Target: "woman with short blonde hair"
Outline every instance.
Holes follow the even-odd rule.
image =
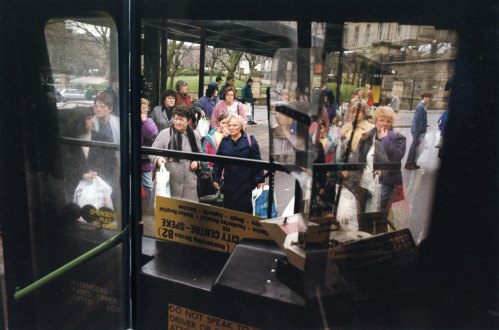
[[[401,170],[401,161],[405,154],[406,148],[406,138],[401,134],[393,130],[393,125],[396,120],[396,115],[394,111],[391,107],[381,106],[376,109],[373,115],[375,126],[376,138],[381,142],[390,163],[395,163],[391,169],[387,171],[382,179],[381,202],[381,210],[389,210],[393,202],[404,200],[402,175]]]
[[[218,163],[215,162],[213,168],[213,179],[216,190],[219,190],[219,183],[222,178],[222,171],[224,183],[221,188],[224,195],[224,208],[249,214],[253,214],[252,197],[252,190],[256,187],[263,188],[265,181],[263,170],[257,168],[226,164]],[[222,140],[217,151],[217,155],[259,160],[261,160],[260,149],[257,141],[254,136],[251,136],[244,132],[245,123],[244,118],[234,113],[229,115],[227,123],[227,127],[229,135],[222,138]]]

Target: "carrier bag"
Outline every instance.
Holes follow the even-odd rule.
[[[340,223],[341,230],[350,231],[357,231],[359,226],[358,221],[357,209],[355,196],[347,188],[342,188],[336,218]]]
[[[154,215],[155,213],[156,196],[171,197],[170,186],[170,172],[166,168],[164,164],[161,164],[160,169],[156,172],[151,196],[151,200],[154,201],[149,203],[148,215]]]
[[[378,175],[376,175],[374,181],[374,189],[371,193],[371,197],[367,200],[366,204],[366,208],[365,212],[376,212],[381,210],[381,189],[382,185],[379,183],[379,179]]]
[[[255,188],[252,192],[253,215],[261,217],[267,218],[267,214],[269,199],[269,186],[265,185],[263,189],[259,188]],[[277,218],[277,212],[275,192],[274,193],[274,197],[273,201],[271,218]]]
[[[112,192],[112,188],[98,176],[91,181],[81,180],[75,191],[74,198],[74,203],[78,204],[81,208],[86,205],[91,205],[97,210],[102,207],[106,207],[114,210],[112,201],[111,196]]]
[[[210,121],[208,120],[204,117],[202,117],[198,122],[196,129],[202,138],[206,137],[208,134],[210,130]]]

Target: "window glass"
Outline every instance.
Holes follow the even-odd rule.
[[[336,210],[338,219],[345,229],[366,231],[372,234],[382,231],[409,228],[417,244],[426,236],[431,209],[434,184],[439,164],[439,147],[443,139],[439,118],[447,111],[454,70],[458,38],[456,31],[438,30],[431,26],[415,26],[393,23],[345,22],[342,36],[342,47],[332,47],[333,40],[326,34],[324,48],[328,53],[319,87],[327,94],[333,93],[334,103],[326,95],[325,108],[333,118],[337,116],[339,121],[334,130],[329,129],[328,139],[339,138],[339,143],[335,148],[335,162],[345,162],[348,155],[348,162],[367,164],[362,169],[343,171],[335,175],[336,197],[341,196]],[[353,117],[360,103],[361,111],[360,118],[350,145]],[[377,25],[378,31],[377,41],[369,40],[370,28]],[[392,168],[381,168],[377,171],[373,163],[393,163]],[[361,133],[377,132],[364,141]],[[373,196],[377,196],[379,190],[382,199],[373,203]],[[381,222],[385,225],[376,229],[372,225]],[[372,222],[378,214],[383,217],[380,221]],[[357,42],[359,37],[367,42],[361,45]],[[379,185],[375,178],[374,173],[379,174]],[[332,27],[326,27],[326,32],[333,32]]]
[[[40,154],[39,162],[44,163],[50,174],[39,172],[28,172],[28,186],[30,207],[43,211],[33,213],[33,223],[38,223],[40,231],[34,230],[33,251],[41,251],[36,254],[35,261],[41,276],[87,252],[122,231],[120,167],[120,128],[117,30],[112,19],[104,17],[73,18],[48,20],[45,26],[45,37],[47,48],[47,64],[41,72],[42,89],[48,93],[43,109],[36,110],[46,118],[51,118],[46,127],[39,125],[34,127],[31,138],[35,140],[39,136],[52,136],[54,140],[48,151],[50,157]],[[80,328],[96,328],[94,321],[98,320],[99,327],[124,328],[123,274],[122,262],[123,258],[122,245],[117,246],[65,276],[58,278],[53,286],[43,289],[50,291],[54,304],[42,307],[39,313],[40,323],[53,328],[59,327],[53,322],[60,322]],[[100,274],[102,269],[106,269],[106,274]]]
[[[195,116],[192,121],[194,128],[204,114],[210,122],[208,137],[199,140],[199,152],[215,155],[226,152],[225,148],[219,149],[223,137],[229,134],[229,127],[225,129],[227,119],[218,120],[223,113],[241,115],[248,138],[239,143],[250,144],[253,149],[252,155],[232,155],[236,157],[249,157],[269,161],[270,149],[266,101],[266,92],[275,70],[273,57],[278,49],[297,46],[296,22],[207,21],[171,20],[142,20],[142,70],[143,78],[142,93],[149,118],[159,131],[154,141],[144,142],[143,146],[150,146],[162,149],[172,149],[170,127],[174,130],[183,129],[173,120],[169,98],[176,98],[176,104],[190,104]],[[205,162],[208,169],[212,168],[214,180],[224,185],[222,194],[200,197],[196,189],[196,175],[188,167],[192,160],[173,161],[166,158],[166,169],[173,173],[183,173],[183,182],[175,182],[170,174],[170,197],[234,209],[252,214],[251,193],[257,182],[263,183],[269,179],[263,179],[263,172],[239,166],[233,167]],[[150,203],[144,203],[144,235],[157,236],[153,207],[156,190],[145,186],[154,178],[150,171],[159,169],[158,160],[162,157],[152,156],[143,163],[143,185]],[[277,209],[282,210],[288,205],[294,195],[294,180],[287,174],[278,172],[277,177],[282,179],[280,189],[286,193],[277,196]],[[244,193],[244,203],[237,205],[236,201],[230,199],[235,191]],[[204,81],[199,89],[200,68],[204,68]],[[203,47],[205,61],[200,65],[201,47]],[[216,172],[223,169],[224,174],[223,181]],[[188,145],[187,151],[195,149],[193,145]],[[158,72],[166,73],[158,79]],[[187,82],[186,90],[180,89]],[[204,45],[201,37],[204,33]],[[258,154],[254,152],[258,145]],[[294,64],[286,62],[285,66]]]

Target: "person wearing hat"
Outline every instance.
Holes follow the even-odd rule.
[[[348,105],[347,110],[345,114],[345,122],[352,122],[354,118],[351,114],[352,110],[352,105],[357,102],[366,102],[363,98],[363,90],[360,88],[356,88],[352,93],[352,98],[349,104]]]

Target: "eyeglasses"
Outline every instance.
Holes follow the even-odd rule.
[[[392,120],[378,119],[378,123],[379,122],[383,124],[387,123],[390,124],[392,123]]]

